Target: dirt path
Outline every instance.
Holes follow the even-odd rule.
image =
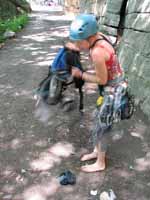
[[[63,113],[57,108],[43,108],[44,116],[48,116],[46,123],[43,123],[43,114],[40,121],[37,117],[40,111],[35,109],[35,102],[33,98],[34,89],[47,72],[47,67],[54,57],[56,52],[66,39],[67,32],[70,21],[59,12],[43,13],[32,13],[30,24],[19,34],[16,39],[8,41],[4,47],[0,51],[0,92],[1,96],[0,101],[0,200],[5,200],[99,200],[100,193],[112,189],[119,200],[150,200],[150,140],[149,127],[146,119],[142,116],[140,111],[137,111],[135,117],[130,121],[121,124],[119,129],[113,131],[113,140],[110,142],[108,150],[108,165],[106,171],[100,173],[86,174],[80,171],[81,162],[79,160],[81,154],[92,147],[89,130],[91,113],[94,107],[94,103],[96,99],[96,94],[86,95],[85,100],[85,113],[82,117],[76,108],[75,112]],[[75,173],[77,178],[77,183],[73,186],[60,186],[57,180],[57,176],[66,169],[69,169]],[[91,190],[97,190],[97,195],[93,196],[90,193]]]

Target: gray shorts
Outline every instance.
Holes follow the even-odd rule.
[[[112,126],[110,124],[109,126],[104,123],[102,123],[104,124],[100,123],[99,118],[100,113],[99,108],[96,108],[95,112],[94,110],[93,124],[91,132],[92,132],[92,138],[94,146],[98,144],[97,143],[101,142],[99,143],[101,143],[101,147],[103,152],[106,151],[107,147],[107,144],[109,139]]]
[[[120,105],[122,96],[125,94],[126,88],[121,90],[120,87],[122,83],[121,81],[121,83],[116,85],[116,87],[105,87],[104,90],[104,97],[102,105],[97,107],[94,113],[93,119],[94,119],[92,131],[93,142],[95,146],[99,141],[101,144],[102,150],[105,151],[106,149],[108,139],[110,136],[110,131],[112,127],[114,119],[115,119],[114,116],[115,105]]]

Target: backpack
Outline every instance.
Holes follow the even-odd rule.
[[[134,112],[135,102],[134,95],[132,95],[129,89],[128,89],[123,97],[122,96],[120,108],[121,113],[120,118],[121,116],[121,120],[127,119],[131,118]]]
[[[80,97],[79,108],[80,111],[83,110],[83,94],[82,87],[84,83],[84,81],[80,79],[71,76],[71,67],[73,66],[78,68],[83,71],[82,64],[81,66],[80,59],[80,53],[76,51],[68,49],[67,47],[62,47],[58,52],[52,63],[49,67],[48,74],[46,78],[41,81],[37,90],[37,92],[41,99],[48,104],[53,105],[55,105],[60,102],[63,103],[63,91],[68,88],[66,87],[69,85],[73,83],[74,83],[76,88],[78,88]],[[68,100],[67,103],[70,103],[74,100]]]

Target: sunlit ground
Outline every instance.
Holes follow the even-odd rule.
[[[40,81],[47,75],[48,67],[53,60],[59,48],[62,47],[64,41],[67,41],[70,19],[66,20],[64,16],[45,13],[33,13],[29,26],[12,41],[9,42],[1,52],[0,57],[0,92],[1,96],[0,101],[0,152],[0,200],[72,200],[88,200],[99,199],[99,196],[102,191],[112,189],[120,200],[149,200],[150,182],[149,176],[150,166],[150,154],[149,125],[139,110],[131,120],[123,122],[119,130],[114,129],[112,140],[108,145],[107,166],[106,171],[99,173],[88,174],[80,172],[80,167],[84,164],[80,162],[80,156],[92,148],[91,136],[89,132],[92,114],[95,107],[94,103],[97,97],[95,91],[95,84],[85,84],[85,112],[82,117],[77,109],[69,113],[64,113],[58,108],[42,106],[36,109],[33,97],[34,91]],[[65,169],[69,169],[73,171],[77,178],[77,183],[73,186],[61,186],[57,178]],[[82,54],[84,66],[91,70],[91,66],[87,65],[87,55]],[[91,196],[90,190],[97,190],[97,196]]]

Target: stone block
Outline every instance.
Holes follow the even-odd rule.
[[[108,35],[115,36],[116,38],[117,34],[117,29],[115,28],[113,28],[109,26],[103,25],[101,24],[99,28],[99,30]]]
[[[149,81],[150,83],[150,77],[149,79],[150,75],[150,68],[149,70],[150,63],[150,59],[145,57],[146,56],[140,55],[136,61],[135,62],[136,67],[137,65],[138,73],[138,77],[140,77],[144,79],[145,81]]]
[[[110,13],[106,13],[106,14],[104,18],[104,24],[109,26],[118,27],[120,19],[120,15]]]
[[[150,52],[150,47],[149,49],[150,43],[150,34],[148,33],[142,32],[131,30],[126,29],[124,32],[122,40],[126,43],[130,45],[128,46],[132,46],[132,48],[136,51],[137,51],[141,54],[147,56],[149,56]]]
[[[137,30],[141,31],[150,32],[150,13],[131,13],[133,14],[128,14],[126,15],[125,24],[125,28],[128,28]]]
[[[80,6],[80,10],[81,14],[83,12],[89,13],[93,13],[97,15],[101,15],[99,16],[103,15],[104,11],[105,11],[104,7],[106,7],[106,0],[96,0],[98,1],[92,0],[82,0],[84,1],[80,1],[80,3],[79,8]]]
[[[129,87],[130,87],[132,92],[139,101],[143,100],[144,96],[145,96],[144,85],[143,80],[136,77],[136,75],[132,74],[131,75],[129,78]]]
[[[121,7],[124,0],[114,0],[116,1],[112,0],[107,0],[107,12],[119,14],[120,12]]]
[[[143,1],[139,0],[128,0],[127,6],[126,13],[139,13],[141,12],[146,13],[150,12],[150,1],[148,0],[141,0]]]
[[[150,97],[149,99],[150,94],[150,92],[147,97],[147,98],[144,99],[144,101],[140,106],[143,112],[150,118],[150,105],[149,107],[150,103]]]
[[[150,58],[148,57],[146,57],[139,52],[138,51],[138,50],[133,49],[130,45],[123,42],[122,41],[122,45],[120,45],[118,57],[121,64],[125,70],[129,75],[133,73],[136,74],[137,77],[140,77],[146,79],[146,78],[149,79],[150,75],[150,69],[149,71],[150,62]]]
[[[129,71],[133,64],[133,58],[135,55],[136,54],[132,47],[133,46],[131,46],[123,41],[119,44],[118,51],[118,56],[120,63],[124,69],[126,73],[129,73]]]

